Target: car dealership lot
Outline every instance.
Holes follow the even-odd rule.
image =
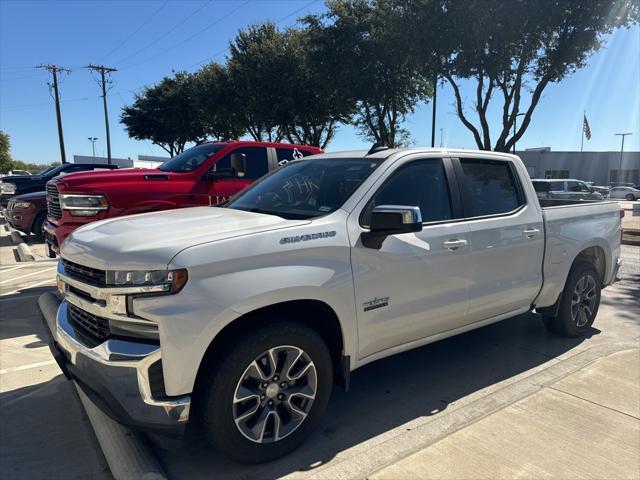
[[[197,431],[189,432],[185,446],[175,451],[155,450],[171,478],[194,478],[206,475],[221,478],[317,477],[330,478],[365,477],[384,467],[536,392],[545,385],[602,357],[638,344],[640,332],[637,311],[640,306],[640,247],[623,246],[622,282],[604,292],[602,308],[589,338],[569,340],[549,335],[536,315],[529,314],[374,363],[354,372],[349,394],[335,388],[330,408],[321,428],[301,449],[282,459],[265,465],[249,466],[235,464],[209,448]],[[37,305],[37,297],[54,284],[55,261],[43,260],[27,263],[11,263],[11,245],[2,243],[0,278],[1,335],[0,340],[0,395],[2,406],[1,469],[12,477],[33,478],[33,473],[47,471],[51,478],[68,478],[109,476],[105,462],[71,384],[64,379],[49,353]]]

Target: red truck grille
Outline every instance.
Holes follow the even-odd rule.
[[[72,324],[79,329],[80,329],[82,334],[87,337],[84,341],[89,340],[92,346],[96,346],[106,340],[110,335],[109,321],[108,320],[91,314],[71,304],[68,304],[68,317]]]
[[[47,203],[47,208],[49,217],[57,220],[62,217],[62,210],[60,205],[58,188],[54,185],[46,185]]]

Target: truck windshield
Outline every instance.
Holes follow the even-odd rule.
[[[158,169],[162,171],[178,173],[190,172],[197,168],[213,154],[225,146],[225,144],[217,143],[209,143],[196,146],[189,149],[174,157],[160,165]]]
[[[231,200],[225,207],[229,208],[273,215],[288,219],[306,219],[326,215],[338,209],[358,187],[375,169],[380,164],[379,160],[360,158],[322,158],[292,162],[260,180]]]

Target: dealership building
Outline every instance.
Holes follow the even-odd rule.
[[[630,183],[636,185],[640,184],[640,152],[624,152],[621,157],[620,152],[608,152],[552,151],[547,147],[536,149],[528,149],[516,153],[524,162],[531,178],[572,178],[594,183],[598,185],[608,185],[612,183]]]

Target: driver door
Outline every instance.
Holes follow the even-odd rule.
[[[385,239],[380,249],[367,248],[362,243],[360,235],[352,239],[352,258],[359,336],[359,357],[363,358],[384,350],[401,346],[463,325],[468,306],[469,274],[471,260],[470,235],[468,224],[457,219],[460,215],[458,191],[453,180],[453,173],[448,158],[414,158],[415,160],[404,162],[376,186],[375,193],[351,214],[349,222],[358,222],[361,233],[365,231],[372,208],[381,205],[403,205],[420,207],[423,223],[422,232],[391,235]]]
[[[225,201],[251,184],[257,179],[268,173],[269,167],[267,148],[263,147],[242,147],[234,150],[222,158],[214,164],[212,171],[230,171],[229,176],[210,180],[202,179],[206,184],[206,190],[202,196],[203,204],[214,205]],[[237,159],[240,155],[243,158],[244,162],[232,161]],[[244,171],[237,166],[244,163]]]

